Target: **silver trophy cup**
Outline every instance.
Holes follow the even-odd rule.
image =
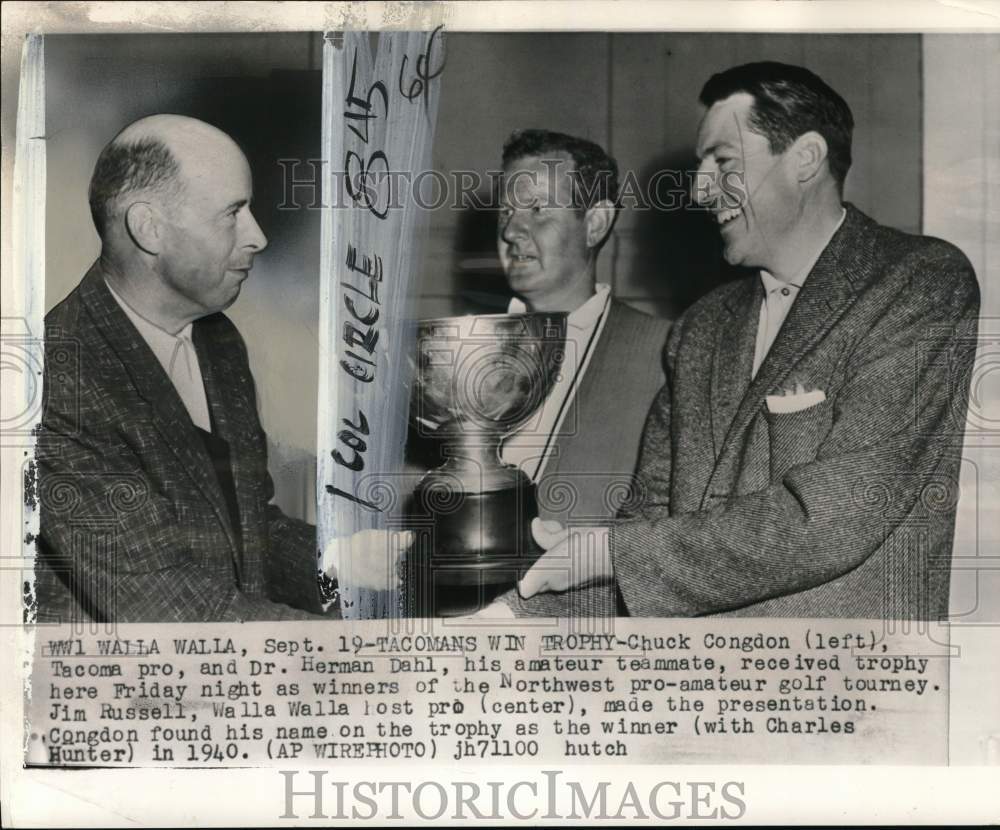
[[[502,439],[527,423],[536,414],[554,384],[564,355],[567,313],[536,312],[524,314],[496,314],[425,320],[418,323],[414,386],[410,412],[418,435],[437,444],[444,462],[427,472],[417,485],[406,511],[408,526],[415,531],[415,541],[407,555],[404,597],[407,614],[414,616],[449,616],[474,612],[512,586],[542,552],[533,542],[529,525],[538,512],[534,484],[524,472],[500,460]]]

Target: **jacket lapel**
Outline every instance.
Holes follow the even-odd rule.
[[[236,559],[239,549],[228,518],[228,513],[211,462],[193,423],[177,392],[152,351],[118,305],[105,284],[103,275],[95,263],[81,283],[82,298],[95,325],[113,349],[130,377],[137,393],[151,405],[154,425],[187,473],[209,503],[224,528]]]
[[[579,400],[590,401],[602,394],[600,390],[595,390],[594,386],[602,375],[602,360],[606,354],[600,347],[601,342],[614,342],[620,337],[621,313],[618,301],[611,297],[608,302],[603,329],[593,344],[587,369],[579,379],[579,385],[573,392],[567,404],[559,429],[554,432],[548,457],[541,474],[554,480],[554,476],[561,471],[566,453],[581,436],[588,436],[600,433],[605,423],[605,414],[598,406],[578,407]],[[599,424],[594,424],[594,419],[601,419]]]
[[[256,535],[256,529],[247,526],[245,519],[256,512],[256,493],[249,483],[254,480],[252,471],[247,469],[248,460],[253,458],[253,450],[246,445],[253,437],[248,414],[254,405],[246,396],[238,381],[241,376],[226,365],[224,357],[213,347],[209,330],[211,317],[195,322],[192,338],[196,349],[214,426],[219,436],[228,443],[232,476],[242,528],[241,567],[241,583],[245,584],[249,543]]]
[[[600,376],[600,367],[594,361],[600,361],[603,353],[599,347],[601,340],[612,342],[619,336],[620,314],[617,302],[614,298],[609,298],[603,330],[594,344],[588,367],[579,379],[579,385],[573,392],[568,402],[561,426],[553,435],[553,443],[550,456],[542,472],[551,476],[560,471],[562,464],[561,457],[578,436],[593,435],[593,426],[581,419],[592,419],[595,414],[594,407],[580,409],[577,404],[581,400],[590,400],[594,394],[593,386],[596,378]],[[567,425],[571,426],[572,432],[567,432]]]
[[[717,327],[715,347],[713,353],[711,384],[711,418],[715,457],[719,457],[735,414],[750,384],[759,315],[763,297],[763,290],[759,278],[753,277],[743,280],[726,300],[724,316]]]
[[[868,277],[864,252],[859,249],[864,223],[870,221],[848,204],[847,213],[843,224],[819,257],[761,366],[742,398],[726,435],[711,487],[726,471],[731,469],[745,430],[764,404],[765,397],[780,390],[797,363],[821,341],[854,300],[858,285]],[[746,378],[751,371],[759,309],[756,315],[752,311],[744,321],[752,333],[749,340],[741,337],[743,353],[739,360],[747,364]],[[726,358],[734,357],[721,350],[716,352]]]

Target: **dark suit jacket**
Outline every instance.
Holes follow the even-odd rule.
[[[232,323],[220,313],[196,321],[193,336],[216,434],[228,442],[241,528],[235,533],[216,471],[179,396],[155,356],[112,297],[96,264],[71,294],[47,315],[43,415],[37,450],[41,528],[36,584],[39,622],[89,618],[122,621],[209,621],[306,618],[311,616],[284,603],[319,612],[315,528],[284,516],[270,501],[274,490],[266,466],[266,437],[258,420],[255,391],[244,343]]]
[[[646,501],[612,530],[613,561],[618,582],[630,614],[664,616],[727,613],[755,616],[933,618],[946,612],[961,446],[979,306],[978,284],[967,260],[949,243],[883,228],[850,205],[844,223],[818,259],[754,381],[750,377],[762,290],[757,276],[721,287],[694,305],[674,326],[667,348],[668,382],[656,399],[645,430],[639,473]],[[798,383],[825,391],[826,401],[802,412],[770,414],[764,398]]]
[[[652,401],[664,382],[662,354],[671,322],[649,316],[612,298],[607,319],[577,393],[567,413],[543,475],[537,484],[540,517],[577,525],[603,524],[612,518],[631,494],[643,425]],[[538,595],[525,602],[514,592],[505,597],[519,615],[542,616],[615,616],[616,610],[614,587],[603,586],[556,594]]]

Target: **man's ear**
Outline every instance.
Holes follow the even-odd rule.
[[[797,180],[804,183],[813,179],[823,168],[828,156],[828,146],[826,140],[818,132],[810,131],[798,137],[792,148],[792,157],[796,166],[796,172]]]
[[[608,200],[601,200],[586,210],[585,214],[586,240],[588,248],[595,248],[603,242],[610,232],[616,219],[617,212],[612,202]]]
[[[125,213],[125,224],[128,234],[136,245],[145,252],[154,255],[158,254],[160,250],[160,228],[159,217],[155,209],[148,202],[135,202],[128,207]]]

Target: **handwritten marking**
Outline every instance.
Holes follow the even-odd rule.
[[[416,77],[411,79],[408,89],[404,89],[404,75],[409,56],[404,54],[401,64],[398,84],[401,95],[411,102],[418,98],[422,99],[426,110],[429,104],[429,82],[442,74],[446,62],[442,59],[439,66],[432,72],[428,71],[428,67],[432,65],[432,57],[437,37],[443,28],[443,23],[433,30],[429,38],[425,51],[418,56],[415,63]]]

